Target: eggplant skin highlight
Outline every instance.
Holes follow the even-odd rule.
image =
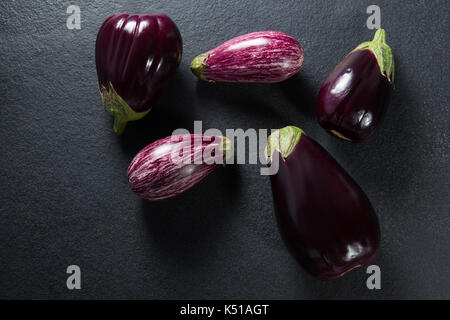
[[[297,127],[291,126],[276,131],[269,137],[265,155],[271,161],[278,156],[279,166],[278,172],[270,177],[276,217],[282,238],[296,260],[314,277],[324,280],[329,280],[337,278],[360,266],[368,264],[373,260],[379,250],[380,234],[378,219],[368,198],[360,187],[326,150]]]
[[[328,76],[324,82],[319,92],[316,104],[316,116],[321,126],[337,137],[348,141],[361,142],[368,138],[380,124],[386,112],[391,88],[394,82],[394,59],[391,49],[386,43],[386,35],[385,30],[381,29],[376,32],[373,41],[363,43],[355,49],[341,62],[335,68]]]
[[[180,33],[176,25],[168,16],[161,14],[148,15],[148,14],[141,15],[118,13],[107,18],[101,26],[96,38],[95,53],[99,89],[104,109],[114,117],[114,132],[120,135],[123,131],[128,121],[138,120],[147,115],[162,89],[171,75],[175,73],[181,60],[182,52],[182,41]]]

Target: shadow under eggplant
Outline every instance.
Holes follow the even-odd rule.
[[[157,246],[160,250],[160,254],[170,262],[175,262],[186,267],[193,266],[211,256],[216,249],[216,243],[226,232],[231,219],[236,212],[232,211],[234,197],[240,190],[240,174],[237,165],[229,165],[223,168],[218,168],[201,182],[182,194],[171,199],[156,201],[150,201],[142,200],[142,208],[141,213],[148,239],[153,247]]]
[[[300,111],[301,115],[309,120],[315,119],[315,107],[316,95],[314,95],[315,89],[312,84],[301,71],[285,81],[279,83],[279,87],[295,110]]]
[[[188,98],[191,94],[190,90],[185,85],[186,80],[181,73],[176,73],[174,77],[170,79],[166,86],[150,111],[145,117],[137,121],[129,122],[123,134],[119,137],[121,146],[124,152],[128,155],[133,157],[143,148],[149,144],[157,140],[171,135],[174,130],[178,128],[185,128],[190,130],[193,125],[192,110],[194,104],[188,104],[188,108],[186,107]]]
[[[246,117],[250,116],[266,123],[269,121],[276,121],[281,122],[287,120],[282,107],[272,102],[278,100],[279,93],[275,84],[238,83],[211,83],[203,81],[197,81],[196,90],[202,105],[215,105],[226,106],[228,113],[229,111],[242,113]],[[272,92],[269,96],[267,92]],[[230,124],[231,128],[234,125]]]

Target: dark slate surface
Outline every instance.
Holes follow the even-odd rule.
[[[375,1],[382,8],[382,22],[396,57],[396,87],[385,122],[368,142],[356,145],[337,140],[323,131],[314,120],[314,100],[322,81],[340,59],[360,42],[371,39],[374,32],[366,28],[366,8],[372,1],[76,1],[81,8],[82,30],[67,30],[66,23],[68,2],[41,1],[0,1],[0,100],[0,155],[0,298],[250,298],[254,299],[381,298],[450,298],[449,167],[448,119],[449,105],[449,6],[447,1]],[[257,165],[242,165],[219,170],[192,190],[173,200],[154,203],[142,201],[130,191],[125,174],[127,166],[136,152],[154,140],[168,135],[176,128],[193,129],[193,120],[203,120],[204,128],[278,128],[289,124],[298,125],[330,151],[367,192],[379,216],[382,232],[381,252],[374,262],[382,267],[382,290],[367,290],[365,269],[360,269],[332,282],[321,282],[307,275],[288,253],[281,241],[275,224],[269,179],[260,175]],[[112,132],[112,120],[102,109],[97,89],[93,47],[97,30],[107,16],[116,11],[135,13],[167,13],[178,25],[184,39],[184,54],[182,64],[149,116],[137,123],[130,124],[124,136],[118,139]],[[299,75],[282,84],[266,85],[211,84],[198,82],[190,73],[189,64],[192,58],[234,36],[264,29],[282,30],[298,39],[305,48],[305,64]],[[66,267],[72,264],[80,265],[82,272],[82,290],[69,291],[66,287]]]

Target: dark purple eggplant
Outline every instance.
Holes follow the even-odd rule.
[[[322,127],[339,138],[350,141],[359,142],[363,141],[370,136],[381,121],[387,109],[389,92],[394,82],[394,59],[391,49],[386,43],[386,34],[384,29],[378,29],[372,41],[363,43],[357,47],[341,62],[335,68],[326,79],[321,88],[317,99],[316,110],[317,118]]]
[[[182,193],[195,185],[220,166],[224,164],[233,154],[233,148],[230,140],[225,137],[221,137],[195,134],[185,134],[181,135],[173,135],[156,141],[141,150],[133,159],[127,171],[127,175],[131,189],[142,198],[149,200],[159,200],[171,198]]]
[[[265,153],[270,162],[279,160],[279,171],[270,177],[277,221],[282,238],[293,255],[308,272],[319,279],[327,280],[337,278],[362,265],[369,264],[376,255],[379,247],[380,235],[378,219],[366,194],[326,150],[297,127],[290,126],[276,131],[269,137]]]
[[[176,25],[168,16],[160,14],[150,15],[134,15],[119,13],[108,17],[102,25],[97,35],[95,53],[99,87],[103,105],[106,111],[114,117],[114,132],[118,134],[122,133],[128,121],[132,121],[140,119],[148,113],[158,95],[170,76],[175,72],[180,62],[182,53],[182,41],[180,33]]]
[[[191,70],[199,79],[214,82],[253,82],[272,83],[284,81],[299,71],[303,63],[303,49],[299,42],[290,36],[282,32],[276,31],[261,31],[247,34],[236,37],[205,53],[201,54],[194,58],[191,64]]]

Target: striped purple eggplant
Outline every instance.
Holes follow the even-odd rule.
[[[254,82],[271,83],[280,82],[287,79],[299,71],[303,63],[303,49],[299,42],[290,36],[284,33],[276,31],[261,31],[247,34],[234,38],[213,49],[194,58],[191,64],[191,70],[197,77],[203,80],[217,82]]]
[[[378,219],[368,198],[360,187],[326,150],[297,127],[290,126],[276,131],[269,137],[265,153],[271,163],[275,159],[279,164],[278,172],[270,176],[276,216],[280,232],[285,243],[293,255],[304,268],[315,277],[325,280],[335,279],[362,265],[369,264],[375,256],[379,247],[380,235]]]
[[[341,62],[335,68],[326,79],[321,88],[318,97],[316,107],[317,118],[322,127],[339,138],[350,141],[359,142],[363,141],[370,136],[381,121],[386,111],[389,93],[394,81],[394,63],[392,51],[386,43],[385,30],[381,29],[375,33],[373,41],[363,43],[355,49]]]
[[[121,13],[112,15],[105,20],[97,35],[95,51],[97,73],[100,93],[105,110],[114,117],[114,132],[118,134],[122,133],[128,121],[132,121],[140,119],[148,113],[158,95],[170,76],[175,72],[180,62],[182,53],[182,41],[180,33],[174,22],[168,17],[162,14],[148,15],[133,15]]]
[[[159,200],[171,198],[186,191],[200,181],[233,156],[233,151],[231,141],[225,137],[212,136],[196,134],[185,134],[181,135],[173,135],[154,142],[143,149],[136,155],[129,166],[127,173],[128,178],[131,189],[138,195],[143,198],[149,200]]]

